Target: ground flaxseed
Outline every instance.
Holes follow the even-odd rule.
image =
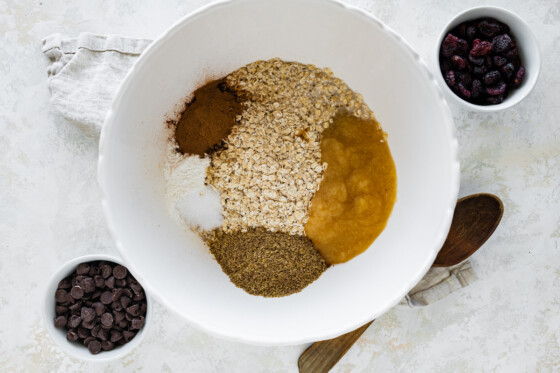
[[[250,294],[268,297],[280,297],[289,295],[300,291],[318,278],[327,269],[328,265],[322,257],[315,249],[309,239],[303,236],[296,236],[281,232],[272,232],[259,228],[241,232],[226,233],[220,230],[213,233],[208,242],[210,249],[217,261],[233,283]]]

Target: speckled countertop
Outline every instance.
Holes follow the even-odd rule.
[[[62,263],[77,256],[93,252],[117,253],[103,219],[96,182],[97,145],[83,136],[79,130],[49,110],[45,70],[47,62],[40,50],[42,38],[57,31],[69,37],[85,31],[155,38],[177,19],[209,1],[91,0],[0,0],[0,371],[207,372],[297,372],[297,357],[308,346],[276,347],[255,347],[217,339],[191,327],[158,304],[154,311],[157,316],[141,346],[119,361],[103,364],[82,363],[67,356],[51,342],[42,323],[40,309],[45,281]],[[434,305],[421,309],[396,308],[378,319],[334,369],[338,372],[560,372],[560,70],[560,2],[556,0],[502,0],[489,3],[507,8],[523,16],[537,35],[543,56],[542,74],[533,93],[515,108],[496,114],[470,113],[452,105],[459,140],[462,171],[461,196],[478,192],[494,192],[503,199],[506,213],[496,233],[472,259],[480,281]],[[482,3],[478,1],[375,1],[347,1],[372,12],[404,36],[426,60],[434,47],[434,41],[443,25],[459,11]]]

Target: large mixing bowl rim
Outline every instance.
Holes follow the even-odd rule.
[[[340,329],[330,328],[314,335],[305,335],[278,340],[273,337],[269,339],[246,337],[248,336],[229,334],[222,330],[217,330],[213,325],[201,322],[192,317],[187,309],[177,309],[172,303],[162,297],[152,288],[151,284],[136,268],[124,249],[123,245],[115,231],[115,226],[107,198],[106,169],[104,156],[108,141],[116,124],[114,120],[115,114],[120,106],[125,95],[138,72],[139,68],[159,49],[164,42],[174,34],[186,23],[202,17],[220,7],[226,7],[236,2],[253,0],[224,0],[204,6],[180,19],[151,44],[147,48],[135,64],[126,75],[117,92],[110,108],[101,132],[98,163],[98,181],[101,191],[102,205],[108,228],[115,242],[117,248],[125,263],[154,298],[192,325],[213,335],[233,341],[259,345],[292,345],[308,343],[318,340],[330,339],[353,330],[381,315],[396,305],[407,293],[427,272],[444,242],[451,223],[459,189],[459,179],[460,170],[458,158],[458,144],[456,139],[454,126],[450,110],[439,85],[425,63],[419,55],[403,38],[377,18],[363,10],[336,0],[304,0],[340,7],[341,11],[350,12],[374,25],[394,39],[397,43],[401,43],[427,76],[437,94],[441,111],[445,118],[451,151],[451,178],[446,211],[439,230],[439,234],[434,239],[429,256],[427,256],[417,276],[399,293],[395,294],[392,300],[383,309]]]

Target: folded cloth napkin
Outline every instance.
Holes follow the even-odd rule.
[[[44,38],[42,51],[50,60],[48,68],[48,84],[51,94],[51,105],[72,123],[78,126],[90,137],[98,139],[106,115],[116,90],[128,71],[145,48],[150,44],[150,40],[114,36],[105,36],[83,33],[76,39],[63,39],[58,33]],[[455,291],[470,284],[478,278],[468,260],[455,266],[443,268],[431,268],[425,276],[408,294],[399,304],[412,307],[424,306],[435,302]]]

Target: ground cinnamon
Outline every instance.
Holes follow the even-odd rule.
[[[211,153],[222,145],[222,141],[228,136],[236,122],[236,117],[244,110],[240,99],[235,92],[229,89],[224,78],[214,80],[197,89],[191,102],[187,106],[176,126],[175,137],[179,147],[179,151],[184,154],[195,154],[200,156]]]

